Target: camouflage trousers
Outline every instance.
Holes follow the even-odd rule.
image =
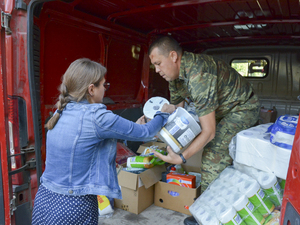
[[[231,140],[237,133],[250,127],[254,125],[258,121],[259,117],[259,107],[258,103],[256,103],[258,107],[254,109],[250,110],[240,111],[228,114],[217,123],[216,130],[215,138],[205,146],[202,156],[201,175],[202,173],[201,190],[202,194],[210,183],[217,178],[220,173],[228,166],[232,165],[233,159],[230,157],[228,148]]]

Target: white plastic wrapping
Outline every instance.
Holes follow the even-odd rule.
[[[192,214],[199,224],[209,224],[205,221],[209,216],[214,215],[222,224],[232,222],[232,224],[240,224],[244,225],[247,224],[256,225],[263,224],[270,221],[276,221],[278,217],[277,215],[280,210],[281,205],[275,206],[272,197],[276,196],[274,195],[266,190],[275,186],[272,175],[264,172],[250,169],[238,164],[239,168],[238,169],[232,166],[227,168],[215,179],[195,202],[191,205],[189,209]],[[268,179],[260,179],[260,173],[262,172]],[[265,189],[261,186],[258,180],[264,185]],[[237,181],[240,185],[235,185]]]
[[[271,143],[270,139],[271,135],[271,131],[273,123],[259,125],[240,132],[231,140],[229,147],[229,153],[233,160],[241,164],[249,166],[269,173],[274,173],[278,177],[282,179],[286,179],[287,172],[291,153],[291,150],[280,147]]]

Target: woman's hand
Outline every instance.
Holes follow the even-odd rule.
[[[136,122],[138,124],[142,124],[140,125],[146,124],[145,120],[145,116],[144,115],[140,117]]]
[[[167,150],[168,154],[166,155],[164,155],[156,151],[154,151],[154,156],[158,157],[159,158],[165,162],[173,164],[182,164],[182,160],[180,156],[173,151],[170,146],[167,146]]]
[[[170,114],[174,112],[176,110],[176,106],[172,104],[169,104],[165,103],[162,108],[161,111],[162,112],[170,113]]]

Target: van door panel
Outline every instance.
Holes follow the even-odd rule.
[[[0,95],[0,129],[2,132],[0,136],[0,158],[1,162],[0,175],[0,224],[11,224],[10,209],[10,200],[12,195],[11,191],[9,187],[11,187],[11,183],[8,175],[9,171],[8,169],[10,165],[10,161],[8,161],[9,149],[9,140],[8,133],[9,135],[8,122],[8,100],[7,89],[6,66],[5,68],[6,63],[6,59],[5,54],[6,56],[5,45],[5,30],[1,28],[0,35],[0,50],[1,54],[0,67],[0,88],[1,86]]]

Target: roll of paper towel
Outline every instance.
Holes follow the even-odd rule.
[[[221,189],[226,188],[231,186],[231,184],[227,182],[227,181],[223,179],[218,178],[214,180],[213,183],[210,184],[209,189],[210,190],[211,190],[215,192]]]
[[[281,193],[282,191],[280,186],[277,180],[277,177],[272,173],[267,173],[262,171],[258,173],[258,175],[257,180],[262,188],[263,188],[265,193],[269,196],[271,200],[274,204],[276,206],[280,206],[282,203],[282,198]]]
[[[216,216],[213,210],[210,208],[206,206],[197,206],[196,207],[195,202],[189,209],[192,214],[196,220],[199,224],[208,225],[219,225],[220,223],[219,219]]]
[[[236,193],[240,191],[235,187],[230,187],[232,188],[224,189],[224,190],[220,192],[223,198],[227,200],[228,204],[232,205],[233,204],[232,200],[232,196]]]
[[[217,215],[222,224],[227,224],[242,225],[246,225],[246,223],[242,220],[240,216],[233,207],[234,206],[225,206],[221,209],[220,209]]]
[[[225,182],[229,182],[229,184],[231,180],[235,177],[240,175],[241,173],[233,168],[229,167],[225,168],[221,173],[220,172],[219,179]]]
[[[201,219],[204,218],[205,218],[209,215],[210,209],[206,206],[201,204],[201,202],[199,201],[195,201],[189,208],[190,211],[194,217],[197,221],[199,223],[201,223]],[[200,198],[196,199],[198,200]]]
[[[219,225],[220,223],[219,219],[216,216],[213,212],[211,212],[205,217],[201,217],[201,224],[204,225]]]
[[[274,146],[270,142],[270,134],[266,133],[269,129],[265,126],[258,126],[242,131],[237,134],[236,143],[236,162],[246,165],[268,172],[274,171],[274,166],[276,150]]]
[[[217,214],[218,214],[221,209],[225,206],[220,200],[219,202],[219,199],[215,197],[210,203],[209,201],[209,205],[212,210]]]
[[[245,185],[239,188],[240,192],[245,193],[251,203],[256,207],[258,207],[258,211],[264,216],[269,214],[273,211],[275,207],[273,203],[269,200],[264,192],[261,188],[259,184],[256,180],[252,181],[248,181],[243,184]]]
[[[146,102],[143,108],[143,112],[145,116],[149,119],[153,119],[156,112],[161,110],[163,106],[165,103],[169,104],[169,101],[166,99],[162,97],[152,97]]]
[[[237,212],[246,223],[247,224],[263,224],[265,220],[262,214],[254,206],[245,195],[240,192],[236,192],[232,197],[232,199],[231,201],[233,206]]]

